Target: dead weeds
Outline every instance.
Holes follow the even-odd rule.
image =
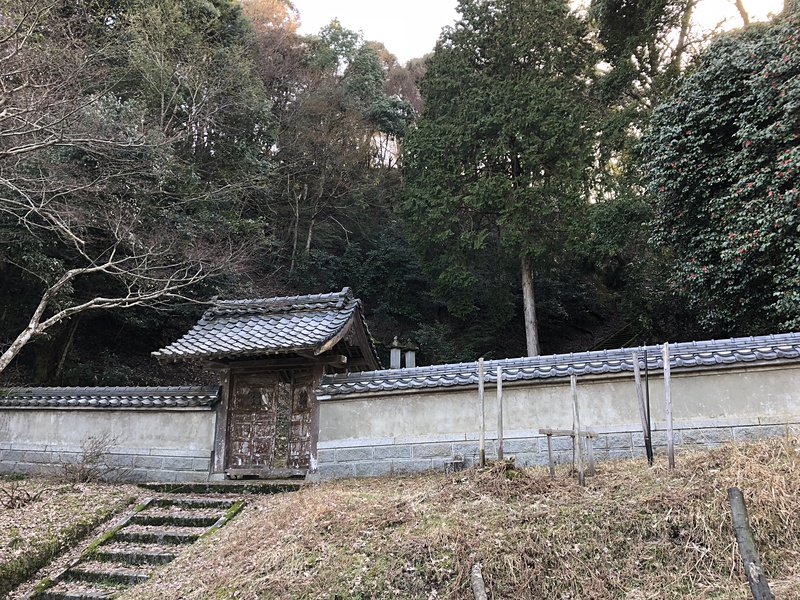
[[[0,478],[0,496],[19,500],[0,509],[0,598],[48,562],[60,552],[86,535],[95,527],[128,505],[138,491],[132,486],[96,484],[64,484],[52,479],[33,478]]]
[[[468,578],[473,564],[481,563],[490,598],[631,599],[659,598],[746,599],[749,594],[733,539],[726,489],[734,485],[743,488],[762,561],[779,598],[800,598],[800,478],[798,438],[787,438],[679,455],[677,469],[670,471],[660,462],[650,469],[643,460],[602,463],[583,489],[564,471],[553,481],[545,469],[516,469],[508,463],[454,474],[329,482],[293,493],[252,500],[241,515],[212,537],[201,541],[147,583],[129,591],[123,598],[212,598],[327,599],[362,598],[447,599],[472,598]]]

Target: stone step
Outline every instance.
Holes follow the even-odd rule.
[[[143,512],[134,516],[130,521],[131,524],[154,526],[168,526],[170,525],[184,527],[209,527],[215,524],[225,513],[219,512],[213,515],[209,515],[186,513],[171,514],[167,513],[159,514],[149,514]]]
[[[95,541],[76,560],[39,583],[37,590],[26,597],[32,600],[105,600],[116,597],[129,587],[149,579],[152,567],[169,563],[187,546],[203,535],[212,533],[236,515],[244,505],[242,498],[165,496],[145,499]]]
[[[175,506],[187,508],[218,508],[224,510],[229,509],[238,499],[222,498],[176,497],[163,497],[153,499],[150,506],[159,507],[164,507]]]
[[[142,565],[146,564],[155,565],[161,565],[169,563],[176,557],[179,552],[177,549],[151,549],[101,547],[93,552],[92,557],[94,560],[110,562],[117,562],[132,565]]]
[[[194,483],[144,483],[139,486],[160,493],[191,494],[272,494],[296,491],[306,485],[306,481],[302,479],[255,480],[247,479],[245,480],[229,480]]]
[[[109,600],[121,592],[112,592],[88,589],[88,590],[72,592],[61,592],[53,591],[41,592],[35,596],[35,600]]]
[[[125,585],[116,585],[97,582],[97,583],[61,581],[53,587],[34,596],[35,600],[108,600],[122,593],[129,586]]]
[[[138,569],[134,569],[118,564],[109,564],[107,567],[101,564],[94,563],[90,564],[80,564],[68,570],[65,578],[70,581],[97,582],[101,582],[126,585],[135,585],[145,581],[150,578],[149,570]]]
[[[190,544],[197,540],[203,532],[205,528],[195,528],[195,531],[172,530],[168,529],[138,530],[133,530],[123,529],[116,533],[113,539],[115,542],[138,543],[173,545]]]

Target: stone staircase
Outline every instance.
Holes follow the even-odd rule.
[[[148,498],[138,505],[88,547],[80,556],[56,574],[41,581],[27,598],[31,600],[96,600],[113,598],[131,586],[147,580],[159,566],[170,562],[186,548],[197,540],[216,531],[241,510],[245,502],[239,498],[162,496]]]

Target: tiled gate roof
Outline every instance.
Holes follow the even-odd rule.
[[[587,375],[633,371],[632,351],[638,351],[640,366],[644,369],[644,354],[647,353],[647,365],[650,370],[663,369],[661,346],[646,347],[485,361],[485,381],[495,382],[497,368],[501,367],[503,382],[561,377],[567,377],[572,374]],[[354,393],[412,390],[478,384],[477,362],[402,369],[329,375],[323,377],[318,395],[320,399],[333,396]],[[779,359],[800,359],[800,333],[669,344],[671,368],[710,367],[727,364],[772,361]]]
[[[86,408],[109,409],[154,409],[209,408],[217,402],[219,388],[214,387],[61,387],[59,388],[18,388],[0,389],[0,408]]]
[[[199,322],[185,335],[175,342],[152,354],[158,359],[166,362],[201,358],[210,359],[309,352],[319,354],[356,319],[366,328],[360,308],[360,301],[354,297],[349,287],[339,292],[322,294],[250,300],[220,301],[205,313]],[[376,365],[380,365],[374,347],[361,349],[373,357]]]

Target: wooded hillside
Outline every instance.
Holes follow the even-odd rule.
[[[588,11],[573,11],[565,0],[460,0],[461,21],[444,30],[433,53],[403,65],[378,41],[368,41],[334,21],[312,37],[297,34],[299,13],[285,0],[1,0],[0,5],[0,384],[54,385],[200,384],[206,374],[158,367],[148,354],[179,337],[197,319],[210,299],[326,292],[350,286],[365,303],[367,319],[380,350],[396,336],[421,345],[421,364],[590,349],[629,343],[771,333],[797,326],[800,289],[796,192],[798,123],[794,106],[800,72],[797,16],[788,6],[776,21],[722,34],[702,28],[692,16],[700,0],[623,3],[595,0]]]

